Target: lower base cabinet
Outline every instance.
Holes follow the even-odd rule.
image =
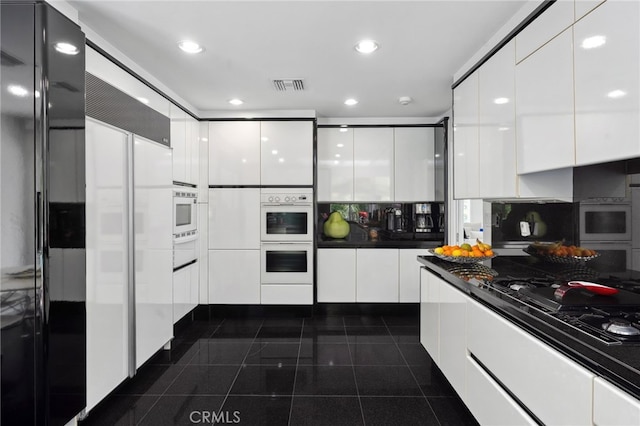
[[[173,272],[173,320],[174,324],[197,306],[199,299],[199,265],[197,262]]]
[[[263,284],[261,287],[261,304],[266,305],[313,305],[313,285],[309,284]]]
[[[393,303],[399,301],[398,288],[398,249],[358,249],[356,253],[356,302],[363,303]]]
[[[440,325],[440,283],[441,279],[430,273],[423,268],[420,268],[421,299],[420,306],[420,341],[438,367],[440,364],[440,351],[439,347]]]
[[[321,303],[354,303],[356,300],[356,249],[319,249],[317,252],[317,301]]]
[[[208,250],[208,260],[209,304],[261,304],[260,292],[261,288],[260,277],[260,250]]]
[[[538,425],[491,377],[475,360],[467,356],[466,359],[466,381],[467,385],[465,403],[478,422],[483,425],[505,426],[528,425]]]

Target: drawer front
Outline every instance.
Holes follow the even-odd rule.
[[[537,417],[546,424],[592,424],[592,393],[594,376],[588,371],[491,311],[475,302],[470,302],[468,308],[468,350]]]

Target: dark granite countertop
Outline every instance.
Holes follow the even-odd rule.
[[[387,248],[410,249],[426,249],[438,247],[444,243],[441,241],[407,240],[367,240],[359,241],[341,240],[337,239],[329,240],[317,239],[317,248]]]
[[[625,279],[640,279],[640,271],[610,271],[582,266],[578,267],[544,262],[529,256],[502,256],[476,264],[460,264],[448,262],[433,256],[418,256],[418,261],[426,268],[482,304],[596,374],[606,379],[640,399],[640,344],[618,344],[608,345],[543,312],[520,303],[495,291],[488,283],[496,276],[522,278],[536,276],[552,276],[561,281],[578,280],[597,281],[598,277],[607,278],[613,275]],[[473,265],[483,265],[489,268],[476,266],[482,273],[472,273]]]

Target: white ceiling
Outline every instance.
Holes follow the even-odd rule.
[[[79,11],[79,20],[138,64],[202,113],[215,111],[246,110],[316,110],[319,117],[439,117],[451,107],[452,75],[491,38],[526,2],[513,0],[488,1],[480,0],[456,1],[215,1],[138,1],[84,0],[69,2]],[[303,78],[306,89],[302,92],[277,92],[270,81],[275,78]],[[190,38],[205,46],[206,52],[194,56],[186,55],[177,48],[177,41]],[[382,47],[368,57],[354,51],[354,44],[362,38],[374,38]],[[227,101],[235,96],[246,102],[240,107],[232,107]],[[399,96],[410,96],[415,101],[403,107],[398,101]],[[358,98],[359,105],[347,107],[342,102],[349,97]]]

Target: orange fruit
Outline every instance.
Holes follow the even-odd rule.
[[[487,249],[484,253],[484,256],[491,256],[495,253],[490,249],[488,251]]]

